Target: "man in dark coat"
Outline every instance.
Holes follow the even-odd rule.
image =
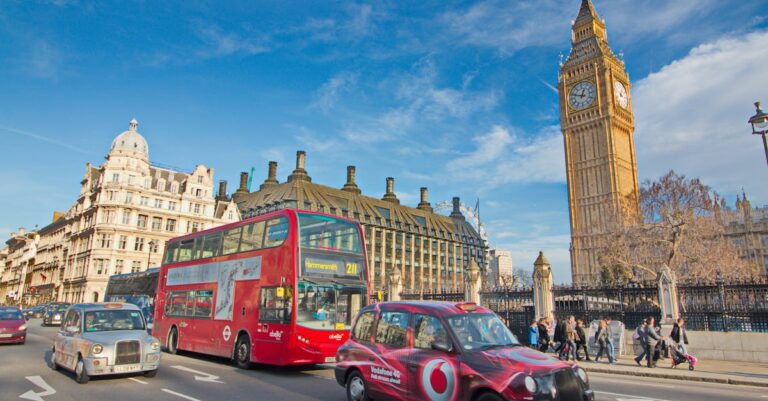
[[[544,352],[548,350],[550,343],[550,339],[548,329],[549,331],[549,321],[546,317],[540,319],[538,325],[539,342],[538,340],[539,347],[539,351]]]
[[[642,335],[645,337],[645,347],[647,367],[650,368],[656,367],[656,361],[658,358],[658,353],[655,352],[657,345],[661,340],[660,334],[657,334],[655,327],[655,317],[648,317],[648,323],[646,326]]]
[[[562,359],[563,350],[566,345],[566,328],[567,324],[565,320],[562,319],[557,321],[555,329],[554,334],[553,340],[559,344],[555,349],[555,353]]]

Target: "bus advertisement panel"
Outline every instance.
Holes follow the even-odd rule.
[[[358,311],[369,302],[370,292],[362,230],[358,223],[335,216],[314,212],[285,209],[239,222],[173,239],[168,242],[158,285],[153,333],[172,354],[179,349],[233,358],[240,367],[246,368],[253,362],[276,365],[290,365],[335,362],[336,349],[348,339],[350,326]]]

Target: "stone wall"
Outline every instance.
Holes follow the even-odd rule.
[[[688,352],[699,359],[768,363],[768,334],[764,333],[687,331],[689,342],[687,346]],[[626,330],[624,338],[625,345],[623,355],[631,355],[633,350],[636,356],[641,350],[640,345],[635,343],[633,336],[634,330]],[[663,328],[663,333],[666,337],[672,328]]]

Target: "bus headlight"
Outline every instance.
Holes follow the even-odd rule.
[[[526,389],[529,393],[534,394],[538,392],[538,385],[534,378],[530,376],[526,376],[524,380],[524,384],[526,388]]]
[[[92,353],[93,355],[97,355],[100,354],[103,350],[103,346],[100,344],[96,344],[92,346],[91,354]]]

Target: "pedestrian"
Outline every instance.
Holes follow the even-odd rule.
[[[586,361],[591,361],[589,354],[588,347],[588,338],[585,331],[583,322],[580,318],[579,320],[577,320],[575,329],[576,333],[576,337],[575,344],[576,344],[575,355],[578,360],[586,359]],[[580,356],[578,351],[583,348],[585,355],[584,359]]]
[[[650,316],[647,320],[647,324],[644,329],[645,342],[646,346],[646,364],[648,368],[655,368],[658,359],[657,346],[661,341],[661,337],[656,331],[655,318]]]
[[[558,344],[554,351],[558,356],[561,360],[563,353],[563,349],[566,345],[565,333],[566,331],[566,321],[561,319],[557,321],[554,331],[554,335],[553,340]]]
[[[538,341],[539,347],[539,351],[544,352],[548,350],[550,344],[549,331],[549,325],[548,318],[544,317],[539,320],[538,329],[538,333],[539,337]]]
[[[673,326],[672,330],[670,334],[670,338],[678,345],[683,353],[687,353],[687,348],[685,345],[689,344],[686,331],[684,326],[685,322],[683,318],[678,318],[676,323]]]
[[[537,321],[535,319],[531,321],[531,323],[529,327],[529,346],[533,349],[538,349],[539,330]]]
[[[608,360],[610,364],[614,364],[613,356],[610,351],[607,345],[608,343],[608,328],[607,323],[604,319],[598,322],[598,327],[597,331],[595,335],[596,342],[599,348],[594,361],[597,363],[603,354],[604,350],[607,355]]]
[[[567,361],[570,359],[576,362],[576,342],[578,338],[575,327],[576,325],[575,316],[569,316],[568,320],[565,326],[565,345],[564,349],[565,359]]]
[[[614,343],[614,339],[612,330],[611,325],[611,318],[607,316],[605,320],[606,342],[609,359],[609,364],[615,364],[616,362]]]
[[[633,339],[639,343],[643,351],[634,359],[637,365],[641,367],[641,360],[646,356],[647,350],[647,337],[646,335],[647,319],[643,319],[640,325],[636,329],[633,335]]]

